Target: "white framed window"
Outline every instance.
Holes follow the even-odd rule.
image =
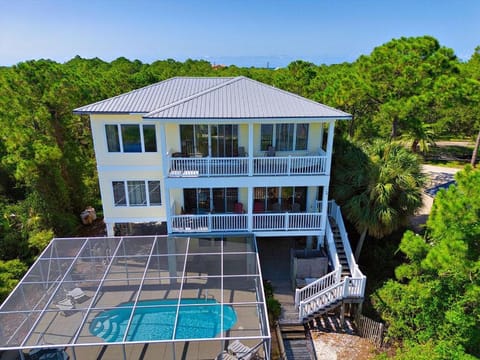
[[[129,206],[133,207],[138,206],[161,206],[161,198],[160,181],[156,180],[128,180],[126,181],[112,181],[113,197],[115,206]]]
[[[107,148],[108,152],[123,152],[127,153],[146,152],[157,152],[156,134],[155,125],[137,124],[105,124],[105,131],[107,143]]]
[[[275,147],[275,150],[280,151],[307,150],[309,124],[299,124],[288,123],[284,124],[261,124],[261,151],[267,151],[269,146]]]

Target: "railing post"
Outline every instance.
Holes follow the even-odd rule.
[[[288,230],[289,228],[289,219],[290,215],[287,211],[285,214],[285,230]]]
[[[348,276],[344,278],[343,291],[342,298],[347,298],[349,294],[349,286],[350,280]]]
[[[340,282],[341,278],[342,266],[340,265],[337,271],[336,276],[336,281],[337,283]]]
[[[299,289],[296,289],[295,292],[295,306],[298,307],[299,305]]]
[[[291,173],[291,155],[288,155],[287,164],[287,175],[289,175],[290,177]]]
[[[209,231],[212,231],[212,215],[210,212],[208,215],[208,227]]]

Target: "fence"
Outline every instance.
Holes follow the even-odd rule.
[[[355,321],[357,326],[358,332],[361,337],[368,339],[374,343],[376,347],[380,348],[383,344],[385,327],[383,323],[375,321],[361,314],[357,314],[355,317]]]

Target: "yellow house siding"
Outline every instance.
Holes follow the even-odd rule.
[[[160,142],[158,125],[154,122],[148,122],[143,121],[140,115],[105,115],[91,115],[91,125],[97,163],[98,166],[107,165],[117,165],[121,166],[130,165],[141,165],[145,166],[152,165],[161,167],[162,163],[162,157],[160,151]],[[134,153],[116,152],[108,152],[105,128],[105,124],[150,124],[155,125],[156,131],[157,152]]]

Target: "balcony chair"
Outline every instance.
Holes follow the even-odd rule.
[[[298,213],[302,210],[300,210],[301,208],[299,203],[293,203],[292,208],[292,212],[294,213]]]
[[[238,157],[246,157],[247,155],[245,151],[245,147],[243,146],[239,146],[238,149]]]
[[[277,202],[272,205],[272,212],[277,213],[283,212],[282,211],[281,204],[278,202]]]
[[[258,201],[254,203],[253,212],[256,213],[263,213],[264,211],[264,206],[263,202],[259,201]]]
[[[275,151],[275,147],[271,146],[268,146],[267,152],[266,152],[265,156],[270,157],[274,157],[276,156]]]
[[[239,214],[244,214],[243,205],[241,202],[238,202],[234,204],[234,213]]]

